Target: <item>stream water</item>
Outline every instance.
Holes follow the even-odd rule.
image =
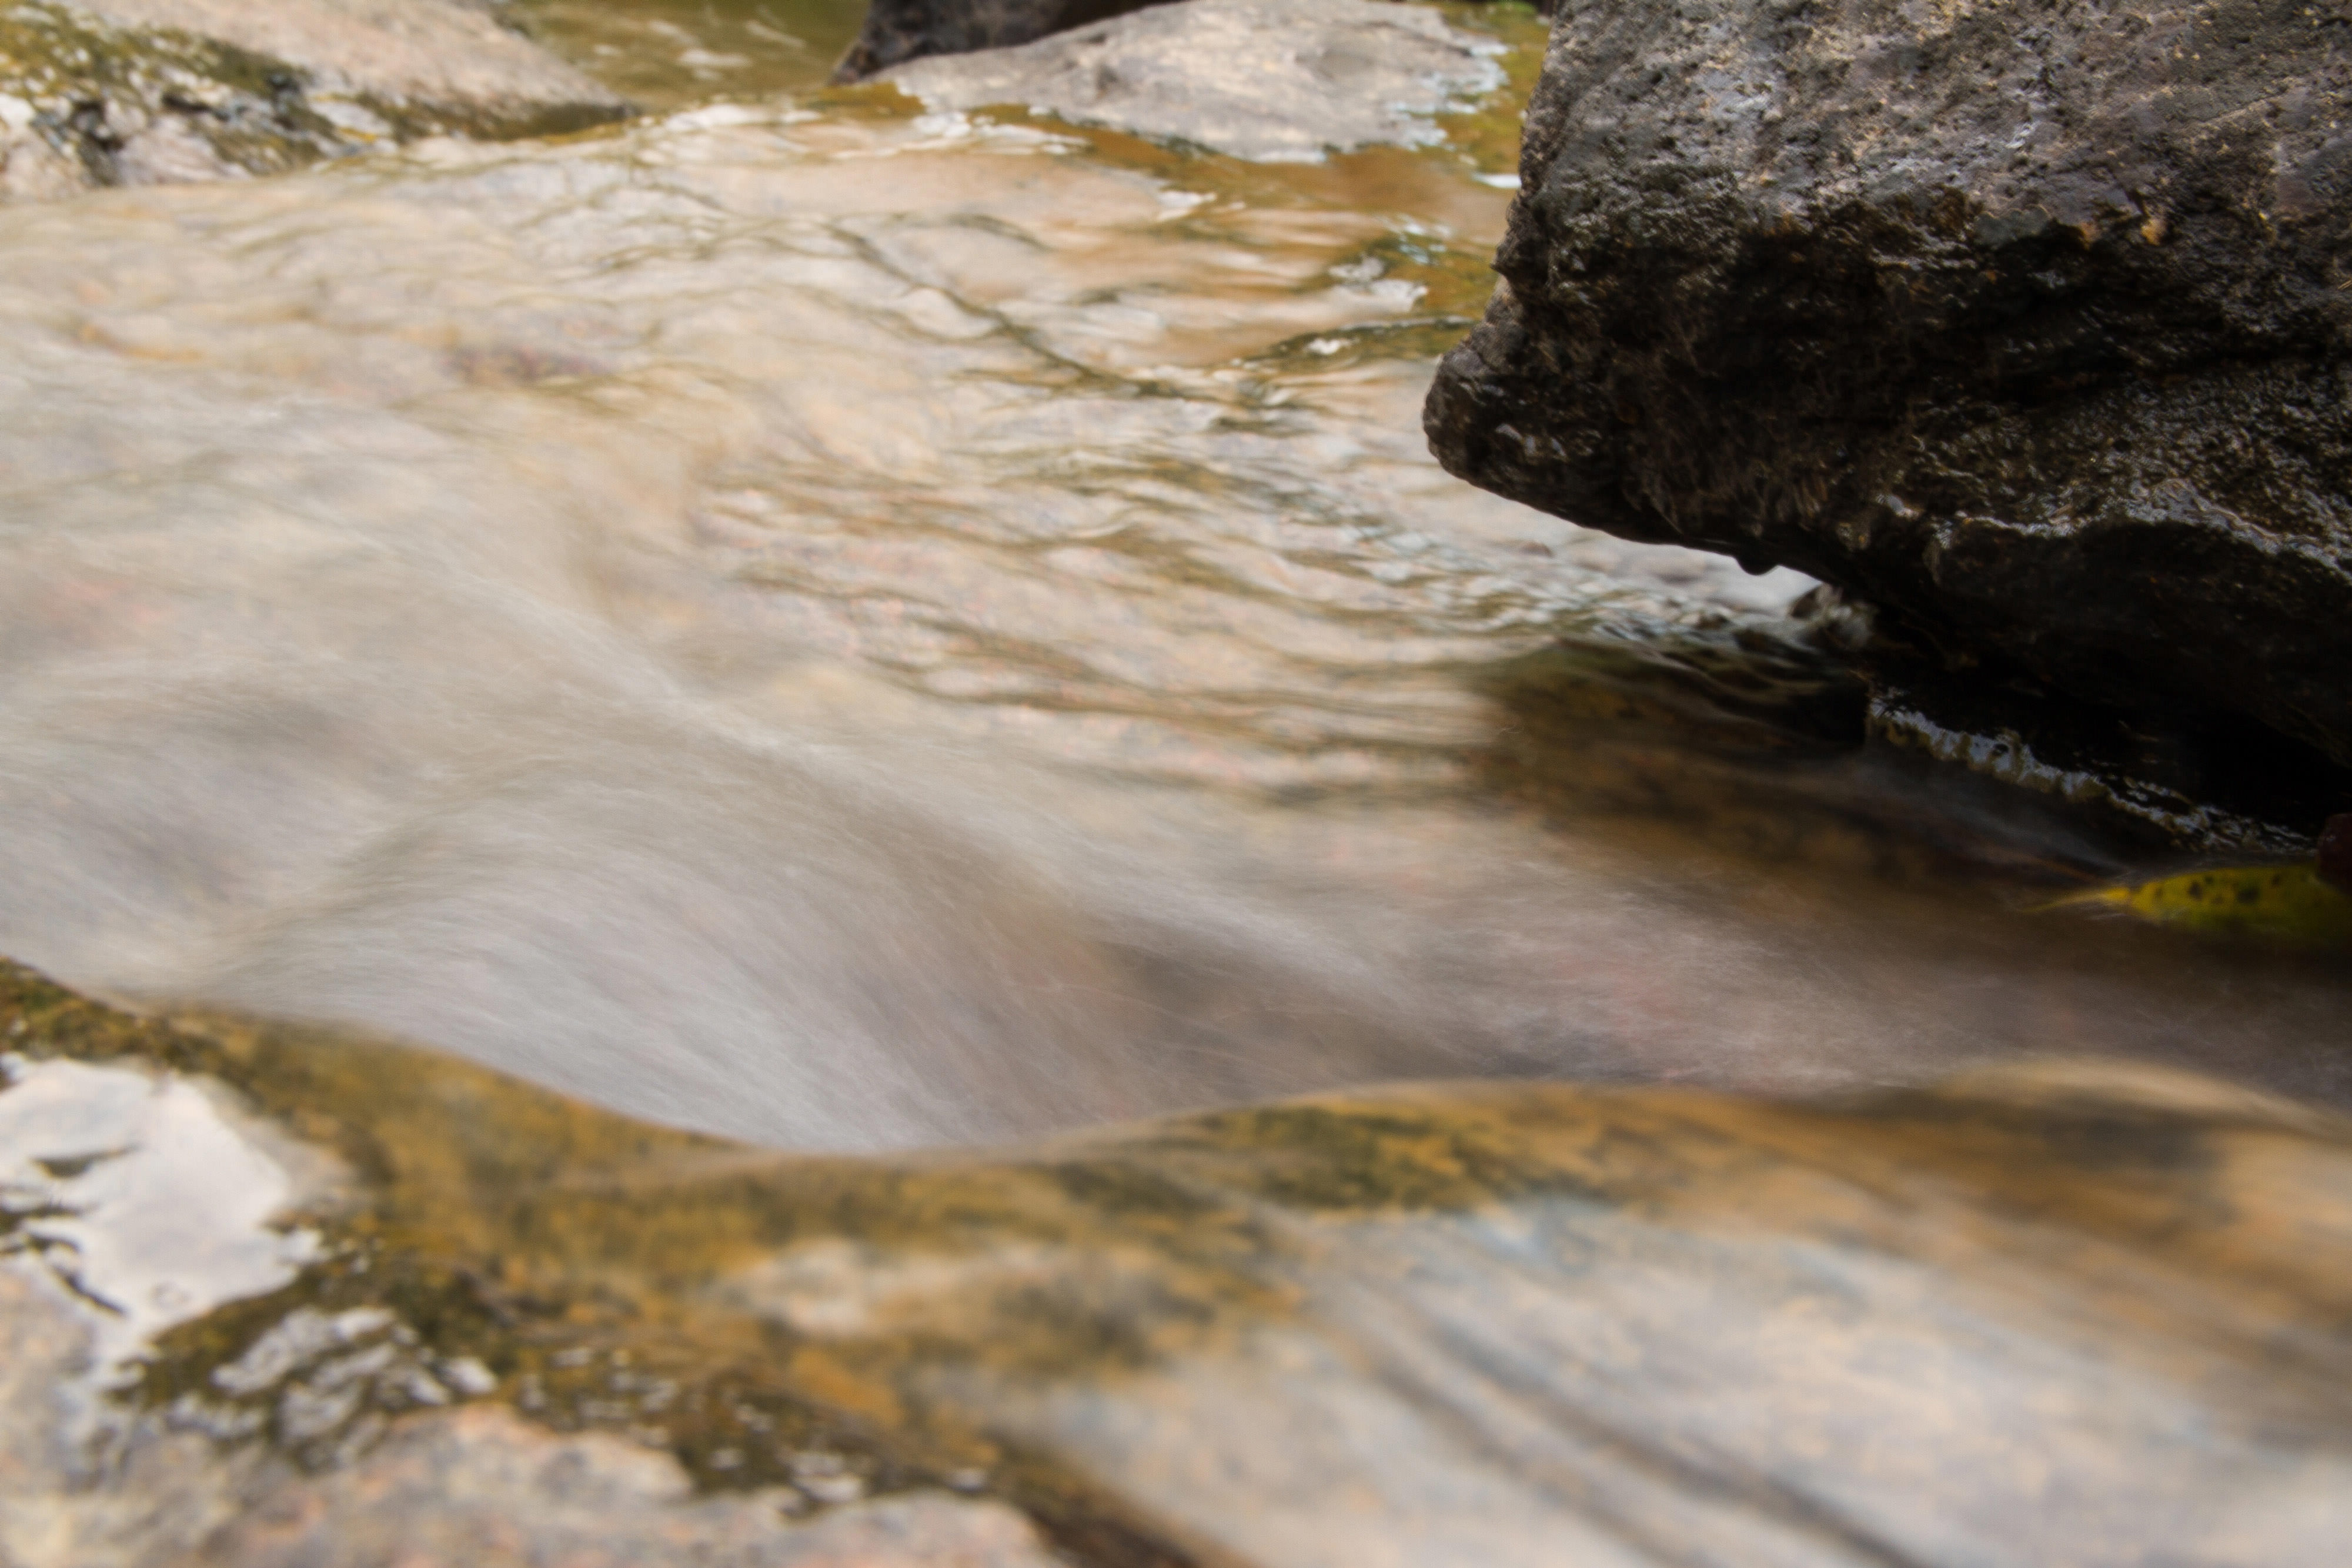
[[[1545,1075],[1790,1089],[1913,1082],[2021,1054],[2172,1061],[2336,1104],[2352,1101],[2341,966],[2032,911],[2054,891],[2158,863],[2049,802],[1875,752],[1847,732],[1851,694],[1783,613],[1803,580],[1595,536],[1454,482],[1423,452],[1417,407],[1434,360],[1479,305],[1507,198],[1508,113],[1462,118],[1446,146],[1259,166],[1018,117],[928,117],[887,89],[819,91],[854,7],[541,3],[541,35],[656,111],[632,126],[547,144],[431,143],[271,182],[118,192],[0,214],[0,951],[97,991],[338,1022],[445,1048],[634,1114],[798,1149],[988,1142],[1103,1120],[1385,1079]],[[1521,79],[1539,25],[1496,15]]]

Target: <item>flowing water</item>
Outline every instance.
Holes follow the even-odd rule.
[[[1466,488],[1426,457],[1417,412],[1434,360],[1479,306],[1507,199],[1508,112],[1462,118],[1448,146],[1265,167],[1020,117],[932,118],[887,89],[818,90],[856,16],[839,6],[541,4],[541,35],[656,112],[631,126],[552,143],[421,146],[276,181],[126,192],[0,212],[0,950],[86,988],[343,1023],[440,1046],[635,1114],[798,1149],[996,1141],[1096,1121],[1386,1079],[1547,1075],[1782,1089],[1913,1082],[2002,1057],[2109,1055],[2186,1064],[2339,1104],[2350,1100],[2340,966],[2031,912],[2040,898],[2151,862],[2036,796],[1942,775],[1859,743],[1847,685],[1782,614],[1802,580],[1611,540]],[[1538,25],[1496,16],[1520,79]]]

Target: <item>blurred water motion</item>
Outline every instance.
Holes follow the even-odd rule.
[[[1864,741],[1862,689],[1784,613],[1803,581],[1596,536],[1454,484],[1423,453],[1417,407],[1433,358],[1484,300],[1517,105],[1455,121],[1448,147],[1267,170],[1024,117],[921,118],[886,90],[814,94],[849,21],[804,0],[516,0],[524,21],[657,114],[627,131],[498,150],[438,142],[291,179],[0,211],[0,953],[173,1013],[132,1017],[0,961],[0,1552],[28,1568],[662,1561],[1365,1568],[1367,1564],[2332,1564],[2346,1536],[2352,1166],[2341,956],[2074,918],[2069,894],[2181,869],[2098,818]],[[1522,87],[1541,24],[1498,10]],[[370,1038],[392,1032],[536,1081]]]
[[[1022,122],[919,117],[876,91],[809,110],[720,104],[568,142],[488,149],[442,143],[280,183],[131,193],[0,213],[0,949],[84,987],[359,1024],[443,1046],[633,1113],[790,1147],[846,1149],[995,1139],[1099,1120],[1395,1077],[1554,1074],[1776,1088],[1900,1082],[2015,1053],[2124,1053],[2343,1101],[2342,974],[2328,966],[2022,915],[2014,894],[2118,869],[2118,851],[2070,820],[1865,754],[1832,723],[1840,686],[1778,617],[1802,580],[1598,538],[1456,485],[1423,454],[1415,413],[1431,356],[1478,297],[1504,198],[1457,150],[1269,170]]]

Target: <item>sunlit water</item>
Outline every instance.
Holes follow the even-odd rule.
[[[2342,1102],[2345,977],[2328,966],[2029,913],[2036,891],[2123,867],[2114,844],[2034,803],[1858,752],[1806,716],[1840,699],[1779,613],[1803,582],[1608,540],[1462,486],[1426,457],[1417,412],[1433,360],[1475,304],[1507,197],[1461,147],[1265,170],[1062,127],[922,118],[887,94],[811,96],[847,26],[735,6],[717,33],[549,3],[549,32],[667,117],[562,144],[426,147],[284,181],[116,193],[0,214],[0,950],[88,988],[345,1022],[443,1046],[633,1113],[781,1145],[839,1149],[969,1140],[1376,1079],[1540,1073],[1791,1088],[1914,1080],[2020,1052],[2169,1060]]]

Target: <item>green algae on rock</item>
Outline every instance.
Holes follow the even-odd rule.
[[[448,133],[495,137],[564,132],[621,117],[626,107],[608,90],[457,0],[410,0],[370,13],[310,0],[250,6],[222,0],[12,0],[0,9],[0,199],[52,196],[93,185],[144,184],[274,173],[381,143]]]
[[[596,1521],[536,1479],[569,1461],[685,1542],[772,1534],[744,1563],[794,1562],[772,1515],[781,1501],[870,1543],[912,1510],[984,1563],[1034,1561],[1018,1515],[940,1490],[989,1493],[1034,1518],[1065,1557],[1087,1564],[1920,1563],[2326,1563],[2352,1517],[2352,1131],[2338,1120],[2198,1078],[2103,1067],[2007,1071],[1923,1090],[1805,1103],[1553,1084],[1385,1089],[1181,1118],[1005,1150],[863,1160],[788,1158],[631,1123],[425,1053],[272,1027],[135,1019],[0,969],[0,1026],[21,1063],[61,1059],[217,1083],[348,1172],[339,1195],[299,1217],[322,1240],[299,1281],[173,1327],[110,1399],[148,1463],[172,1445],[187,1504],[118,1561],[315,1561],[294,1549],[498,1506],[517,1540],[583,1541]],[[205,1406],[307,1410],[357,1385],[348,1442],[306,1459],[283,1453],[282,1427],[223,1421]],[[0,1308],[19,1344],[65,1343],[72,1299],[0,1272]],[[45,1420],[39,1355],[13,1357],[5,1427],[17,1441]],[[13,1521],[72,1513],[37,1480],[11,1479]],[[435,1371],[444,1403],[398,1401],[402,1369]]]

